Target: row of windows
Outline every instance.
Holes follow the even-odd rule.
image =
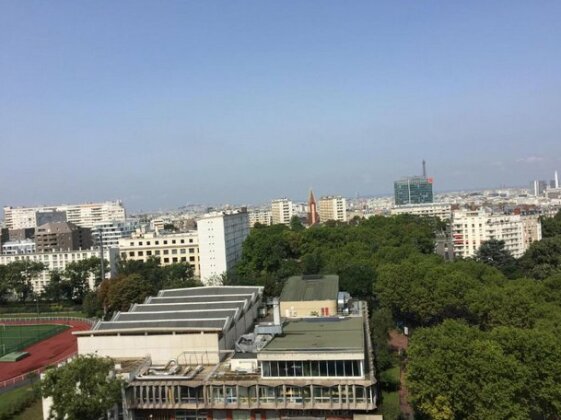
[[[152,251],[153,250],[141,251],[129,251],[128,254],[129,257],[140,256],[139,257],[156,255],[157,256],[161,254],[166,255],[177,255],[178,251],[177,249],[167,250],[167,249],[162,251],[158,250]],[[179,254],[186,254],[187,250],[185,249],[180,249]],[[194,250],[192,247],[189,251],[190,255],[194,253]],[[194,261],[196,257],[191,256],[189,261]],[[123,251],[122,256],[124,257],[127,255]]]
[[[285,402],[292,403],[308,403],[312,402],[321,403],[338,402],[347,403],[362,403],[369,400],[368,388],[361,386],[331,386],[307,385],[302,387],[289,385],[284,386],[252,386],[248,387],[224,386],[210,386],[208,397],[208,403],[228,404],[245,403],[254,403],[258,402],[265,403]],[[133,396],[137,403],[171,403],[204,404],[205,400],[202,387],[193,388],[185,386],[150,386],[134,387]]]
[[[170,240],[171,244],[176,244],[178,240],[174,239]],[[180,239],[179,242],[181,244],[186,244],[185,239]],[[138,246],[143,246],[144,242],[143,241],[139,241],[137,245]],[[160,241],[155,239],[154,244],[155,245],[159,245]],[[167,245],[168,244],[168,240],[163,240],[163,245]],[[146,241],[146,246],[150,246],[151,245],[151,241]],[[188,243],[194,243],[194,239],[190,239],[189,238]],[[130,246],[135,246],[135,242],[130,242]]]
[[[361,360],[337,360],[335,361],[264,361],[261,366],[263,377],[359,377],[363,376]]]

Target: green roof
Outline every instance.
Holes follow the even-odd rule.
[[[297,301],[333,300],[336,300],[339,289],[339,277],[336,275],[307,275],[302,276],[293,276],[287,279],[283,288],[280,298],[280,302]]]
[[[363,317],[351,317],[349,318],[310,318],[291,321],[286,324],[283,328],[283,335],[272,339],[262,352],[305,351],[357,351],[364,352]]]

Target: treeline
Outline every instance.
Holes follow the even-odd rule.
[[[391,363],[386,345],[387,331],[397,324],[406,325],[413,331],[408,356],[407,378],[412,402],[419,417],[438,419],[521,418],[559,418],[561,411],[561,270],[561,238],[553,226],[561,222],[561,215],[545,223],[543,240],[533,244],[522,258],[516,260],[505,250],[502,241],[490,241],[483,246],[474,259],[447,262],[433,253],[435,234],[442,226],[434,220],[404,215],[389,218],[375,217],[367,220],[319,226],[304,230],[294,223],[290,228],[282,226],[261,227],[254,229],[244,245],[244,254],[231,281],[242,283],[257,281],[273,293],[278,291],[287,275],[303,273],[336,273],[340,275],[341,287],[357,297],[369,299],[373,309],[372,320],[374,345],[378,370],[386,369]]]

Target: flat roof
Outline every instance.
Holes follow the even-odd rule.
[[[342,318],[334,317],[332,318],[309,318],[290,321],[283,328],[283,335],[274,337],[261,351],[265,353],[272,352],[298,352],[337,351],[341,352],[348,351],[359,352],[364,352],[364,329],[362,317],[352,317]]]
[[[280,302],[299,301],[336,300],[339,289],[339,277],[336,275],[305,275],[303,276],[292,276],[287,279],[281,293]]]

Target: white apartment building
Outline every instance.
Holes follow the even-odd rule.
[[[234,267],[241,257],[242,253],[242,246],[243,242],[249,233],[249,219],[247,210],[243,209],[238,211],[227,211],[210,213],[197,220],[197,230],[199,241],[200,269],[200,277],[204,284],[213,277],[225,273]]]
[[[107,221],[105,222],[98,222],[93,225],[91,234],[94,245],[99,246],[101,238],[104,247],[118,247],[120,238],[130,237],[134,233],[138,223],[134,222],[112,221]]]
[[[272,201],[271,209],[272,217],[272,224],[284,224],[289,225],[293,215],[294,215],[293,205],[292,201],[285,198],[280,199],[276,199]]]
[[[346,222],[347,220],[346,199],[340,196],[325,196],[320,198],[318,207],[319,213],[319,218],[320,222],[325,222],[331,220]]]
[[[36,246],[35,242],[31,239],[23,239],[25,240],[10,241],[3,243],[1,250],[1,254],[8,255],[31,254],[36,252]]]
[[[66,212],[66,221],[73,223],[81,227],[92,228],[96,222],[113,221],[125,221],[125,210],[121,201],[109,201],[101,203],[91,203],[72,205],[42,206],[36,207],[4,207],[4,217],[6,225],[9,229],[15,229],[36,228],[36,213],[41,212]]]
[[[41,293],[50,280],[50,272],[56,270],[63,271],[69,263],[85,260],[95,256],[99,258],[100,254],[99,249],[91,248],[92,249],[57,251],[44,253],[40,253],[13,255],[0,255],[0,265],[5,265],[17,261],[26,260],[40,262],[45,264],[46,268],[38,277],[32,280],[32,286],[35,293]],[[106,278],[110,278],[115,275],[116,271],[117,249],[104,249],[104,257],[109,263],[110,271],[106,274]],[[94,279],[92,275],[89,281],[90,288],[94,289]]]
[[[121,259],[133,260],[146,262],[150,257],[158,258],[163,266],[181,262],[188,263],[193,267],[195,276],[200,277],[199,250],[198,236],[197,231],[188,231],[190,232],[167,234],[159,234],[154,232],[142,233],[135,233],[130,237],[118,239],[118,246]]]
[[[272,213],[270,210],[260,209],[255,209],[248,212],[249,222],[249,227],[254,227],[256,223],[260,223],[260,224],[268,226],[272,224]]]
[[[471,211],[467,210],[453,211],[452,231],[454,246],[454,255],[459,258],[473,257],[483,242],[493,239],[504,240],[505,248],[510,251],[516,259],[522,256],[532,241],[541,239],[541,225],[536,216],[532,222],[530,216],[495,214],[482,210]]]
[[[425,203],[423,204],[417,204],[397,206],[393,207],[390,211],[391,215],[408,214],[431,217],[437,217],[442,220],[450,220],[452,216],[452,208],[451,204],[441,203]]]

